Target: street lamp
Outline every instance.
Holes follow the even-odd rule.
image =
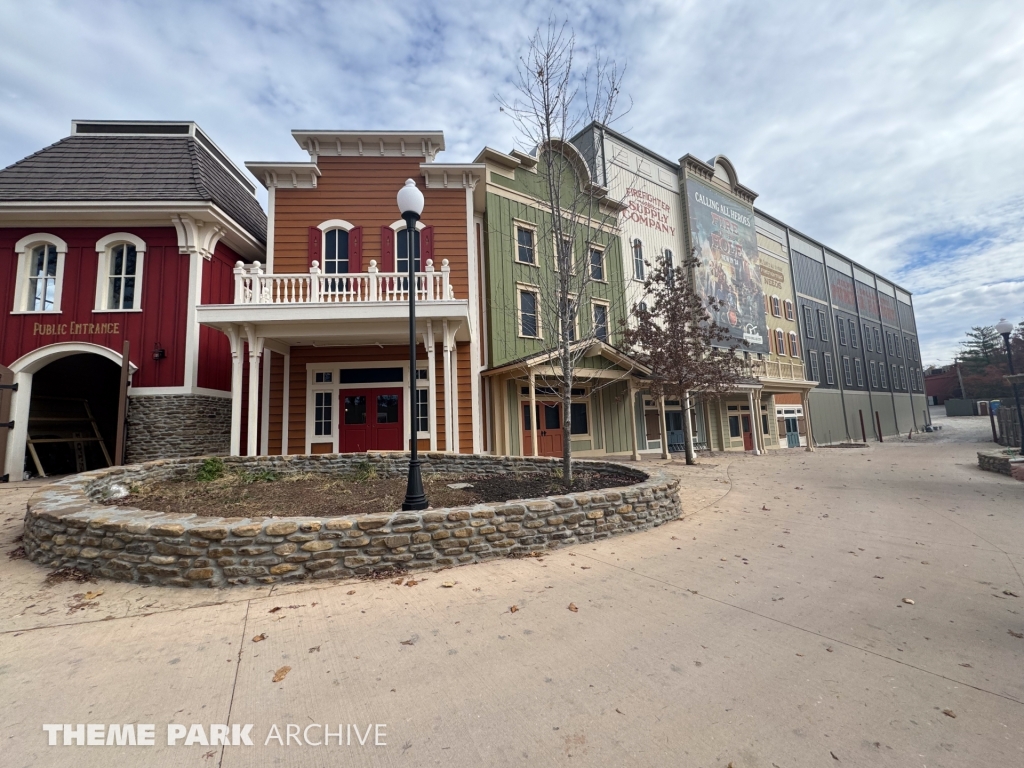
[[[398,207],[406,224],[406,242],[408,270],[409,318],[409,403],[408,407],[410,432],[410,459],[406,495],[402,507],[404,511],[426,509],[429,505],[422,482],[420,461],[418,455],[418,446],[416,424],[416,389],[417,385],[416,348],[416,299],[417,285],[414,240],[416,222],[419,220],[424,206],[424,197],[412,179],[408,179],[398,193],[397,200]]]
[[[1003,338],[1008,360],[1008,365],[1011,377],[1015,375],[1012,354],[1012,349],[1010,341],[1010,335],[1013,329],[1013,325],[1004,318],[995,326],[996,330]],[[1021,437],[1021,447],[1020,454],[1024,457],[1024,412],[1022,412],[1017,383],[1011,379],[1011,385],[1013,391]]]

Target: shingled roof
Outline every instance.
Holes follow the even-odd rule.
[[[191,130],[184,135],[96,135],[81,131],[35,153],[0,171],[0,205],[4,202],[209,202],[216,205],[261,243],[266,243],[267,217],[253,193],[254,187],[193,124]]]

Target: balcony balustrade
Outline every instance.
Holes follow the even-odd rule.
[[[803,361],[784,362],[775,360],[753,360],[748,364],[751,377],[799,381],[805,380]]]
[[[309,273],[281,274],[265,274],[259,261],[247,265],[239,260],[234,269],[234,304],[268,304],[275,305],[373,302],[409,302],[409,278],[407,272],[378,272],[376,260],[371,260],[367,272],[331,274],[321,272],[318,261],[313,261]],[[435,270],[432,259],[427,259],[424,270],[415,274],[416,300],[420,302],[455,300],[454,291],[449,281],[450,269],[448,260],[444,258],[440,270]]]

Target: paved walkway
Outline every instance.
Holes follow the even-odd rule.
[[[985,419],[937,419],[944,431],[857,449],[783,452],[761,457],[716,455],[698,467],[670,466],[684,478],[686,518],[646,533],[561,550],[541,559],[507,560],[431,573],[411,587],[383,581],[216,591],[176,590],[111,583],[46,585],[41,568],[0,555],[0,753],[4,766],[442,766],[717,766],[1024,766],[1024,483],[976,469],[974,454],[984,437]],[[155,723],[157,747],[48,746],[43,723]],[[273,726],[321,724],[386,724],[386,746],[334,746],[263,745]],[[251,723],[254,746],[166,746],[166,724]],[[14,548],[27,490],[8,485],[0,490],[0,553]]]

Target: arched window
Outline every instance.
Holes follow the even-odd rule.
[[[16,243],[15,248],[18,258],[18,272],[14,308],[14,312],[59,312],[60,308],[64,262],[67,251],[67,244],[63,239],[46,233],[37,233],[24,237]]]
[[[378,267],[381,271],[390,272],[407,273],[409,266],[408,230],[405,222],[400,220],[387,227],[382,227],[381,262]],[[417,222],[412,242],[412,248],[415,272],[423,272],[427,260],[433,259],[433,227]]]
[[[799,357],[799,353],[797,335],[795,332],[789,332],[789,352],[791,357]]]
[[[146,244],[142,239],[128,232],[117,232],[102,238],[95,244],[98,255],[98,270],[95,308],[99,311],[127,311],[140,309],[142,282],[143,261],[147,249]]]
[[[773,316],[777,317],[781,317],[781,305],[779,296],[771,296],[771,311]]]
[[[791,321],[795,319],[794,311],[794,307],[792,302],[787,299],[784,303],[785,311],[785,315],[786,319]]]
[[[784,331],[780,328],[775,330],[776,351],[780,356],[785,354],[785,346]]]
[[[346,229],[335,228],[325,231],[324,236],[324,249],[321,270],[324,274],[345,274],[350,271],[349,250],[349,233]]]
[[[674,271],[673,254],[671,250],[665,248],[664,255],[664,260],[665,264],[667,281],[669,286],[674,286]]]
[[[645,280],[645,269],[642,242],[638,239],[633,240],[633,256],[634,278],[638,280]]]

